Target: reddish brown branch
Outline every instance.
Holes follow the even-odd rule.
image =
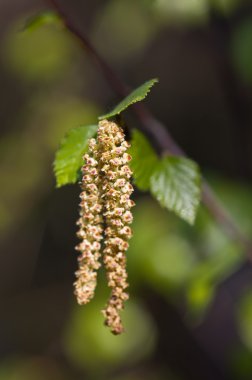
[[[75,26],[69,18],[67,14],[59,4],[57,0],[47,0],[51,5],[59,14],[66,28],[74,35],[96,64],[100,69],[113,91],[120,97],[125,97],[129,92],[129,88],[119,77],[107,62],[101,57],[84,33]],[[216,222],[221,225],[223,229],[231,238],[240,242],[246,250],[249,259],[252,260],[252,242],[247,238],[228,212],[218,199],[206,181],[203,182],[202,197],[202,201]],[[133,109],[140,122],[142,130],[151,137],[152,137],[162,153],[162,154],[169,153],[184,156],[186,155],[173,139],[164,125],[152,115],[145,105],[140,103],[133,106]]]

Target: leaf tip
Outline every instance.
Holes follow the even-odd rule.
[[[159,78],[153,78],[144,83],[130,93],[111,111],[105,114],[98,117],[98,120],[103,120],[107,118],[111,118],[114,116],[118,115],[125,110],[130,106],[140,101],[144,100],[150,91],[151,87],[156,83],[159,82]]]

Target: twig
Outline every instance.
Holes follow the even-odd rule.
[[[88,53],[99,68],[115,93],[120,97],[125,97],[129,92],[129,88],[119,77],[111,67],[100,55],[83,32],[75,26],[69,18],[66,12],[62,9],[57,0],[47,0],[60,16],[65,26],[77,39],[82,46]],[[252,242],[245,235],[222,204],[217,198],[213,191],[204,179],[203,183],[202,194],[202,201],[216,222],[220,224],[225,231],[232,239],[240,242],[246,250],[249,260],[252,260]],[[142,125],[142,130],[151,137],[152,137],[159,147],[162,154],[171,153],[175,155],[186,156],[183,150],[179,147],[163,124],[153,116],[144,104],[134,104],[133,109],[140,122]]]

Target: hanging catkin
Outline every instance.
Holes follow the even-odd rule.
[[[128,246],[128,241],[133,234],[129,225],[133,219],[130,209],[134,206],[134,202],[129,198],[134,189],[130,183],[132,173],[128,165],[131,158],[127,151],[130,146],[125,137],[122,128],[114,122],[104,120],[99,123],[97,140],[91,138],[89,146],[89,154],[84,155],[85,163],[82,169],[83,176],[82,181],[82,191],[81,195],[79,227],[78,237],[82,239],[81,243],[77,246],[77,250],[81,253],[79,257],[79,269],[76,273],[75,292],[79,304],[86,304],[94,295],[98,269],[100,265],[99,260],[101,247],[100,240],[104,237],[103,261],[107,272],[108,285],[111,289],[111,295],[103,314],[105,318],[105,323],[114,334],[120,334],[123,330],[120,312],[124,307],[124,303],[128,298],[127,289],[126,253]]]
[[[129,147],[128,143],[125,139],[123,131],[117,124],[105,120],[99,123],[98,135],[97,139],[101,154],[100,159],[102,163],[102,195],[104,202],[104,217],[106,226],[105,233],[103,259],[107,272],[108,285],[111,289],[111,295],[107,305],[103,312],[105,319],[105,324],[110,327],[111,331],[115,334],[120,334],[123,330],[120,314],[120,312],[124,307],[124,302],[128,299],[128,295],[125,290],[128,286],[127,280],[126,261],[126,252],[128,248],[128,240],[131,236],[132,232],[129,226],[133,218],[130,210],[134,203],[130,198],[133,188],[129,181],[131,177],[132,173],[128,165],[131,158],[126,152]]]
[[[85,154],[84,157],[85,164],[82,168],[82,180],[81,185],[82,191],[80,195],[81,200],[80,205],[80,217],[77,223],[79,230],[76,235],[82,240],[76,247],[76,250],[80,252],[78,259],[79,270],[76,273],[77,280],[74,284],[75,288],[75,294],[80,305],[88,303],[93,298],[96,286],[97,278],[97,271],[100,266],[99,260],[100,254],[103,229],[102,224],[103,220],[102,215],[102,200],[100,191],[101,181],[99,173],[99,165],[97,159],[97,145],[95,139],[91,139],[89,142],[89,154]]]

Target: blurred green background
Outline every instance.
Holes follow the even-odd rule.
[[[117,100],[97,68],[71,35],[53,22],[29,31],[22,30],[26,20],[37,12],[49,9],[41,0],[0,0],[0,177],[0,233],[1,237],[0,270],[0,380],[203,380],[252,380],[252,268],[238,242],[230,240],[202,207],[193,228],[161,208],[149,195],[135,192],[134,233],[128,254],[130,298],[123,316],[127,333],[115,337],[103,326],[101,311],[108,295],[104,272],[100,273],[96,298],[86,307],[78,307],[72,293],[72,284],[77,263],[74,249],[79,189],[77,184],[56,190],[52,170],[54,154],[64,133],[72,127],[96,122],[97,116],[111,107]],[[238,0],[58,0],[69,16],[90,38],[99,51],[131,86],[135,87],[151,77],[159,77],[160,82],[146,101],[151,110],[168,128],[186,152],[200,164],[203,172],[241,229],[251,236],[252,227],[252,1]],[[129,112],[126,119],[134,128],[139,125]]]

